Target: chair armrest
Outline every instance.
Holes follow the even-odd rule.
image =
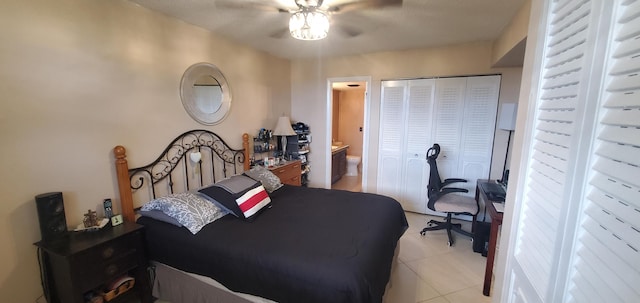
[[[467,193],[468,191],[468,189],[458,188],[442,188],[440,192],[441,194],[442,195],[450,193],[458,192],[463,193]]]
[[[453,183],[464,183],[469,182],[465,179],[457,178],[448,178],[450,179],[445,179],[442,183],[442,185],[443,187]]]

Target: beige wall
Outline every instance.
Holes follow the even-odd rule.
[[[292,84],[292,115],[296,120],[308,122],[313,131],[314,140],[311,144],[310,162],[314,164],[310,174],[310,182],[312,186],[325,187],[326,174],[331,173],[324,164],[329,150],[326,133],[327,125],[327,94],[331,92],[327,87],[327,78],[371,76],[372,84],[370,90],[370,112],[368,136],[364,139],[369,141],[368,181],[364,189],[373,193],[377,180],[378,137],[380,98],[380,80],[391,79],[486,74],[503,73],[500,98],[500,102],[517,102],[521,72],[521,68],[492,69],[492,42],[477,42],[472,43],[427,49],[367,54],[316,60],[310,59],[293,61],[291,74]],[[499,148],[506,149],[506,135],[500,132],[496,134],[497,146],[492,163],[492,177],[497,169],[501,175],[504,154]]]
[[[495,64],[498,62],[522,41],[526,39],[529,25],[529,16],[531,8],[531,0],[527,0],[514,16],[508,25],[503,31],[498,39],[495,40],[493,47],[492,63]]]
[[[185,130],[203,128],[221,133],[230,144],[240,148],[242,132],[254,133],[266,125],[275,125],[278,115],[290,112],[290,62],[233,43],[209,32],[150,11],[123,0],[98,1],[76,0],[3,0],[0,11],[0,139],[0,154],[2,205],[0,209],[0,298],[14,302],[34,302],[42,293],[37,265],[36,250],[32,244],[40,239],[34,195],[52,191],[63,191],[68,226],[80,224],[81,215],[88,209],[95,209],[106,197],[117,198],[112,150],[117,143],[126,146],[131,166],[154,159],[166,143]],[[229,82],[233,95],[232,111],[223,123],[209,128],[194,122],[183,109],[179,96],[179,84],[183,71],[192,64],[201,61],[211,62],[220,68]],[[113,201],[118,211],[118,199]]]

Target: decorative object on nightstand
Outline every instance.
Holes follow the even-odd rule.
[[[130,302],[136,294],[139,302],[148,303],[152,302],[151,288],[147,271],[147,262],[143,249],[142,240],[143,226],[128,221],[118,226],[101,229],[95,232],[87,233],[72,233],[67,237],[61,238],[54,241],[41,241],[34,244],[38,247],[38,252],[41,269],[42,282],[47,302],[54,303],[85,303],[85,297],[100,293],[107,287],[109,283],[125,275],[131,275],[135,280],[135,285],[131,284],[133,288],[120,293],[112,302]]]
[[[281,116],[278,120],[277,124],[273,132],[273,135],[281,137],[281,147],[282,155],[283,159],[287,159],[287,151],[286,153],[287,145],[287,136],[295,136],[297,135],[291,126],[290,119],[285,116]]]

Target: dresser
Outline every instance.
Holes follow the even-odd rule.
[[[290,161],[283,164],[279,165],[269,168],[270,171],[280,178],[281,182],[285,184],[296,186],[301,186],[301,160],[296,160],[294,161]]]
[[[147,272],[147,261],[142,247],[143,226],[133,223],[126,222],[114,227],[108,226],[99,231],[83,232],[70,232],[67,236],[34,243],[40,249],[42,261],[41,268],[50,296],[50,303],[85,303],[84,295],[90,292],[96,293],[102,290],[106,284],[124,275],[128,275],[135,278],[134,287],[109,302],[127,302],[134,298],[144,303],[152,302],[149,278]]]

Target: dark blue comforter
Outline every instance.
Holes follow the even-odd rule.
[[[253,222],[246,222],[228,215],[206,226],[194,236],[186,229],[141,216],[137,223],[145,225],[146,242],[149,258],[185,271],[211,277],[234,291],[255,295],[279,302],[334,303],[381,302],[389,277],[395,248],[400,237],[408,227],[404,213],[399,203],[391,198],[373,194],[289,186],[285,186],[270,195],[272,200],[272,207],[259,214]]]

